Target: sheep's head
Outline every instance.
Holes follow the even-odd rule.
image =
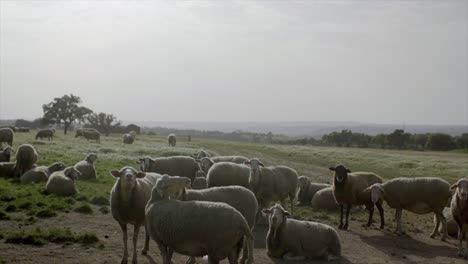
[[[256,158],[254,158],[244,162],[245,165],[250,166],[250,170],[249,183],[251,186],[257,186],[259,181],[260,173],[259,175],[260,169],[260,167],[264,167],[264,165],[261,161]]]
[[[163,197],[163,198],[167,197],[172,196],[178,197],[180,193],[182,193],[185,189],[186,188],[190,188],[191,184],[191,180],[189,178],[185,177],[174,176],[164,175],[157,181],[153,190],[158,192],[159,196]]]
[[[214,161],[211,159],[207,157],[202,157],[204,158],[201,158],[199,162],[200,166],[200,167],[204,172],[208,172],[209,169],[214,165]]]
[[[468,179],[459,179],[455,184],[450,187],[451,191],[452,190],[456,189],[456,194],[459,200],[466,201],[468,200]]]
[[[89,153],[86,157],[85,160],[90,163],[94,163],[97,159],[97,157],[98,159],[97,154],[93,153]]]
[[[73,167],[69,167],[64,170],[64,175],[69,178],[73,180],[74,181],[78,179],[81,175],[81,174],[78,170]]]
[[[131,167],[123,167],[120,171],[115,169],[110,170],[110,174],[115,177],[120,179],[120,182],[122,189],[129,190],[133,189],[136,185],[136,179],[139,178],[143,178],[147,175],[143,172],[139,172],[135,169]]]
[[[289,212],[284,209],[281,205],[277,204],[272,207],[268,209],[263,209],[262,212],[266,215],[268,216],[269,221],[270,229],[274,230],[274,237],[276,237],[276,233],[278,228],[282,225],[282,223],[286,221],[286,218],[290,216]]]
[[[149,171],[151,167],[155,162],[151,157],[147,156],[143,158],[141,158],[135,163],[139,164],[141,172],[142,171],[147,172]]]
[[[49,172],[52,173],[52,172],[64,170],[66,167],[66,165],[64,163],[60,162],[55,162],[51,164],[48,168]]]
[[[372,203],[376,203],[380,200],[384,199],[385,195],[385,191],[381,183],[376,183],[363,190],[363,192],[370,192],[371,194],[371,199]]]
[[[131,131],[128,133],[134,137],[136,136],[136,132],[135,131]]]
[[[351,173],[351,170],[347,169],[345,166],[341,165],[337,165],[336,167],[330,167],[329,169],[330,171],[334,171],[334,177],[337,183],[341,183],[345,181],[348,175],[348,173]]]
[[[308,177],[304,176],[300,176],[298,179],[298,186],[300,190],[304,190],[307,189],[307,188],[310,184],[310,179]]]
[[[11,154],[15,152],[14,151],[10,146],[7,146],[4,150],[3,148],[3,153],[4,153],[9,156],[11,156]]]
[[[194,155],[197,159],[201,159],[206,157],[210,157],[210,155],[205,151],[202,150],[200,151]]]

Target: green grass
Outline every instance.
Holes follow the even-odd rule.
[[[86,204],[82,204],[78,206],[72,211],[79,213],[86,214],[92,214],[93,212],[93,210],[90,205]]]
[[[84,245],[94,244],[100,240],[93,234],[91,233],[77,233],[73,232],[69,229],[55,228],[48,229],[44,231],[38,228],[31,230],[27,231],[23,230],[9,233],[5,236],[5,242],[13,244],[25,244],[41,246],[49,242],[59,244],[72,243],[76,243]]]

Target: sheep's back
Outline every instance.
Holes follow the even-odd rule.
[[[74,166],[81,174],[79,177],[79,179],[95,179],[97,178],[96,171],[94,165],[90,163],[85,160],[83,160],[79,162]]]
[[[195,177],[196,171],[200,170],[197,162],[192,157],[180,156],[172,156],[174,157],[160,158],[156,158],[154,167],[153,165],[150,171],[160,174],[167,174],[171,176],[175,176],[188,177],[193,181]]]
[[[67,177],[63,174],[63,171],[58,171],[56,172],[55,172],[50,175],[46,184],[46,189],[48,192],[53,193],[58,195],[67,196],[72,195],[77,193],[77,191],[74,184],[74,181]]]
[[[249,188],[249,175],[250,171],[249,167],[243,165],[235,164],[228,162],[220,162],[213,165],[208,172],[207,177],[207,181],[208,187],[223,186],[232,186],[237,185]]]
[[[32,169],[24,173],[20,178],[21,183],[25,184],[30,183],[46,182],[48,179],[49,175],[49,171],[47,166],[39,166],[37,167]]]

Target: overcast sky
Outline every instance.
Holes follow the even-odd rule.
[[[56,97],[71,93],[81,97],[84,105],[98,112],[112,113],[122,120],[151,121],[353,121],[402,124],[468,124],[468,0],[414,1],[197,1],[193,2],[153,1],[0,1],[0,119],[33,118],[42,116],[42,105]]]

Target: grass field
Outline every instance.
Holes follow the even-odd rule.
[[[44,184],[28,185],[21,185],[10,179],[0,178],[0,243],[10,244],[10,250],[16,244],[30,244],[37,253],[37,246],[49,244],[64,247],[75,247],[71,245],[100,250],[115,246],[115,254],[121,254],[120,234],[115,234],[116,245],[108,246],[107,237],[102,237],[98,228],[88,228],[88,222],[75,219],[87,219],[92,222],[96,218],[115,228],[117,224],[109,214],[108,197],[115,179],[108,173],[110,169],[119,169],[124,166],[136,166],[135,161],[147,155],[152,156],[190,155],[202,148],[214,154],[227,155],[240,155],[259,158],[267,165],[287,165],[297,170],[300,175],[306,175],[318,182],[331,182],[331,174],[327,167],[342,163],[354,171],[374,171],[386,179],[403,176],[407,177],[428,176],[441,177],[451,183],[462,177],[468,176],[468,155],[463,153],[445,152],[424,152],[304,146],[265,145],[194,139],[187,143],[184,138],[179,140],[176,148],[168,147],[165,137],[140,135],[133,145],[123,145],[120,134],[101,138],[101,144],[89,142],[81,138],[75,139],[72,134],[64,136],[59,130],[53,141],[34,141],[35,131],[28,133],[17,133],[14,144],[14,150],[19,144],[29,143],[34,145],[39,154],[38,165],[47,165],[56,161],[61,161],[70,166],[83,159],[86,153],[93,152],[99,154],[96,163],[99,178],[94,181],[78,181],[77,186],[80,193],[72,197],[65,198],[44,194]],[[404,227],[408,234],[429,234],[432,225],[432,216],[416,216],[405,212],[404,217]],[[309,207],[296,210],[295,217],[322,221],[336,226],[338,219],[338,213],[313,212]],[[350,219],[362,224],[366,222],[367,214],[362,210],[355,210]],[[393,212],[386,208],[387,231],[394,230]],[[26,261],[11,254],[4,258],[0,252],[0,262]],[[78,222],[74,225],[60,224]]]

